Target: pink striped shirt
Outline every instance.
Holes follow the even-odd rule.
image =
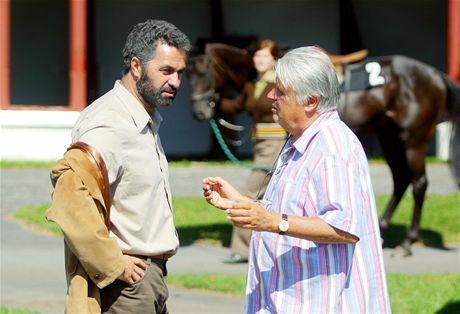
[[[245,313],[391,313],[386,281],[376,207],[366,156],[359,141],[352,131],[340,120],[336,110],[323,113],[304,133],[296,142],[288,141],[280,158],[264,197],[268,201],[267,210],[295,216],[319,217],[332,226],[357,236],[361,239],[355,244],[325,244],[267,232],[253,232],[247,281]]]

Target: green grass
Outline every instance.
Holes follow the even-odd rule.
[[[227,160],[208,160],[204,159],[200,160],[180,159],[169,160],[169,167],[181,167],[204,166],[235,166],[234,162]],[[28,161],[6,160],[0,160],[0,169],[19,168],[50,168],[54,165],[55,161],[52,160],[48,161]],[[441,160],[434,156],[426,156],[426,162],[432,164],[446,164],[448,161]],[[374,164],[383,164],[387,162],[382,157],[374,157],[369,159],[369,163]],[[249,159],[240,160],[247,164],[251,164],[253,160]]]
[[[56,235],[62,235],[61,231],[57,224],[47,221],[45,217],[45,212],[50,205],[49,203],[39,204],[41,205],[30,206],[24,207],[17,210],[13,213],[13,217],[23,222],[27,225],[34,229],[39,231],[50,232]]]
[[[439,248],[443,248],[447,245],[452,244],[460,245],[460,193],[445,195],[426,195],[422,213],[420,237],[420,242],[427,246]],[[412,213],[413,199],[410,193],[406,193],[398,207],[391,221],[390,227],[384,238],[386,246],[393,247],[401,243],[405,237],[412,218]],[[376,202],[380,218],[383,213],[390,196],[377,195]]]
[[[246,283],[246,275],[242,274],[223,274],[201,273],[188,273],[186,274],[169,274],[166,278],[167,284],[173,286],[180,288],[193,290],[210,291],[240,296],[244,295]]]
[[[168,163],[170,167],[193,167],[197,166],[199,167],[214,166],[233,166],[237,165],[233,162],[229,160],[205,160],[207,159],[199,160],[190,160],[185,159],[181,160],[169,160]],[[252,162],[252,160],[248,160],[244,159],[240,161],[249,164],[253,163]]]
[[[450,313],[460,313],[460,274],[414,274],[410,275],[406,274],[388,274],[387,279],[391,303],[394,313],[441,313],[445,314]]]
[[[0,160],[0,169],[22,168],[51,168],[53,165],[55,161],[24,161],[4,160]]]
[[[172,160],[168,163],[170,167],[192,167],[197,166],[201,167],[210,166],[232,166],[236,165],[231,161],[227,160],[189,160],[185,159],[179,160]],[[51,168],[56,161],[26,161],[4,160],[0,160],[0,169],[23,168]],[[251,164],[252,160],[242,160],[246,163]]]
[[[212,242],[226,246],[229,246],[232,227],[224,212],[213,207],[207,203],[203,197],[182,197],[180,198],[173,198],[174,218],[175,223],[182,244],[188,244],[201,241]]]
[[[460,313],[460,274],[388,274],[387,279],[388,286],[393,313],[418,313],[416,314],[431,313],[447,314],[450,313]],[[172,274],[167,276],[167,283],[173,286],[186,289],[204,290],[242,296],[244,295],[246,278],[245,275],[238,274],[234,275],[210,274]]]
[[[226,218],[225,213],[211,206],[201,197],[182,197],[180,198],[173,198],[174,218],[182,244],[187,244],[204,241],[225,246],[229,245],[232,226]],[[420,238],[419,242],[431,247],[442,248],[449,245],[460,245],[460,192],[448,195],[427,195],[425,202],[422,217]],[[392,220],[389,231],[384,237],[386,247],[395,247],[404,240],[412,215],[412,207],[413,201],[410,194],[406,194],[396,212]],[[56,234],[60,234],[59,228],[53,223],[47,222],[44,218],[44,213],[50,204],[42,204],[36,206],[26,207],[15,211],[14,217],[34,226],[40,229],[45,229]],[[384,207],[389,197],[378,195],[376,199],[379,215],[383,213]]]
[[[16,309],[4,308],[0,308],[0,314],[39,314],[39,312],[26,310]]]
[[[449,161],[439,159],[435,156],[429,155],[431,156],[426,156],[425,161],[428,164],[447,164],[448,162]],[[372,164],[385,164],[386,162],[384,158],[382,157],[370,157],[372,158],[368,158],[369,163]]]
[[[195,242],[205,241],[211,243],[228,245],[230,242],[230,238],[232,227],[231,223],[227,220],[224,212],[216,209],[210,205],[201,197],[185,197],[181,198],[173,198],[174,218],[182,244],[189,244]],[[50,222],[45,219],[45,213],[50,204],[45,202],[44,204],[24,207],[17,210],[13,213],[13,217],[21,221],[35,229],[40,231],[49,232],[61,236],[62,234],[58,226],[54,222]]]

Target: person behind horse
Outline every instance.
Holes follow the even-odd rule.
[[[254,199],[263,195],[267,186],[269,179],[269,171],[276,159],[286,139],[286,132],[281,128],[279,124],[274,122],[271,107],[272,102],[267,97],[268,92],[274,87],[274,74],[273,67],[279,55],[279,49],[277,44],[272,40],[268,39],[257,41],[254,47],[252,59],[257,76],[253,81],[246,82],[240,95],[236,100],[223,99],[221,103],[222,111],[237,113],[245,111],[251,116],[253,125],[253,167],[247,180],[244,194],[249,197]],[[231,244],[230,243],[231,256],[223,262],[230,263],[246,262],[248,257],[249,246],[251,235],[251,230],[234,227],[232,231]]]
[[[69,172],[60,176],[55,186],[53,206],[47,214],[49,218],[61,217],[59,225],[64,231],[66,242],[74,256],[78,259],[74,264],[82,264],[90,279],[87,283],[88,290],[100,292],[100,299],[92,300],[94,312],[113,313],[167,313],[166,301],[168,297],[168,289],[164,281],[167,259],[175,254],[180,245],[173,219],[172,200],[168,176],[168,166],[158,133],[162,119],[158,107],[171,105],[178,91],[186,65],[186,56],[191,47],[188,37],[172,24],[161,20],[148,20],[135,26],[127,37],[123,53],[123,68],[121,80],[116,81],[113,88],[82,111],[72,131],[72,140],[84,142],[100,152],[107,167],[108,179],[113,199],[110,216],[110,236],[103,222],[92,218],[86,186],[81,186],[81,181],[75,173]],[[70,289],[66,311],[74,313],[90,312],[81,306],[70,308],[77,303],[86,302],[86,293],[79,294],[69,303],[76,291]],[[62,195],[66,196],[59,206],[54,201]],[[89,214],[77,216],[73,213],[84,211]],[[99,228],[89,228],[99,223]],[[75,277],[73,268],[69,274]]]
[[[245,313],[391,313],[387,288],[382,249],[375,202],[366,155],[358,138],[341,120],[336,109],[340,97],[338,80],[331,62],[327,55],[319,47],[302,47],[290,51],[277,61],[275,68],[276,76],[275,86],[268,95],[273,102],[273,117],[290,135],[277,162],[277,166],[261,202],[257,202],[241,194],[225,180],[219,177],[208,177],[203,179],[203,192],[206,199],[211,205],[224,210],[235,226],[253,230],[247,278]]]

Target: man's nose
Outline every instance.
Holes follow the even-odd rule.
[[[267,93],[267,98],[269,98],[271,100],[276,100],[276,97],[275,88],[272,88],[268,94]]]
[[[181,81],[181,76],[177,73],[173,73],[175,74],[172,74],[168,82],[170,85],[176,88],[179,88]]]

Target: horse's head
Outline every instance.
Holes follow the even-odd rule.
[[[192,104],[192,110],[195,118],[201,121],[208,120],[214,116],[215,105],[218,100],[219,96],[216,91],[211,57],[208,55],[204,54],[189,58],[186,71],[190,89],[190,96]]]
[[[252,64],[249,54],[244,50],[224,44],[216,43],[206,45],[205,54],[189,57],[187,67],[187,75],[189,83],[190,95],[194,117],[201,121],[208,120],[215,115],[221,97],[235,97],[241,90],[244,84],[248,79]]]

